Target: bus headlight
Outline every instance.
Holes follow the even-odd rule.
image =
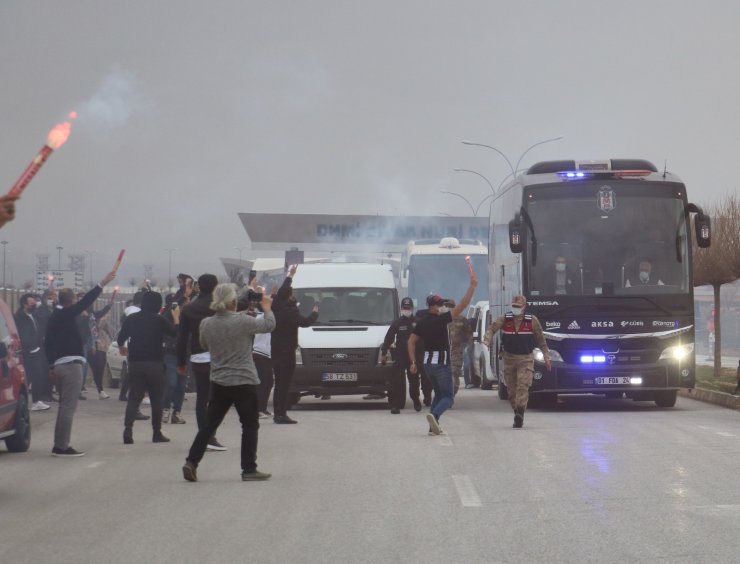
[[[296,347],[295,359],[296,365],[301,365],[303,364],[302,359],[302,352],[300,347]]]
[[[545,363],[545,358],[543,352],[538,348],[534,348],[533,351],[534,360],[541,363]],[[563,362],[561,355],[555,350],[549,348],[549,357],[551,361],[558,362]]]
[[[660,356],[659,360],[677,360],[679,361],[686,360],[689,355],[694,351],[694,343],[685,343],[680,345],[671,346],[664,349]]]

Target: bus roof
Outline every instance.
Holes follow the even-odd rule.
[[[520,175],[517,179],[523,186],[550,183],[559,183],[592,179],[603,180],[610,180],[629,179],[642,181],[684,183],[675,175],[668,172],[658,172],[654,164],[646,160],[638,159],[609,159],[605,160],[564,160],[539,162],[529,168],[525,174]]]
[[[446,237],[439,240],[432,240],[428,239],[422,240],[410,241],[408,245],[408,255],[457,255],[462,254],[469,255],[488,254],[487,247],[480,241],[468,239],[457,239],[453,237]]]

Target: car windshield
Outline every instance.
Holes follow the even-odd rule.
[[[390,325],[396,317],[396,303],[397,299],[395,290],[386,288],[302,288],[293,290],[297,300],[299,309],[302,315],[309,316],[315,304],[319,307],[318,323],[333,325],[343,324],[356,325]]]
[[[526,208],[536,239],[536,260],[533,252],[531,231],[527,230],[526,261],[528,274],[525,278],[526,289],[532,296],[613,294],[618,295],[684,293],[689,292],[688,241],[682,200],[677,198],[675,184],[648,188],[644,185],[614,183],[614,187],[598,182],[577,186],[546,187],[531,191]]]
[[[469,286],[470,276],[464,255],[433,255],[413,255],[409,262],[409,271],[408,294],[414,301],[417,308],[426,308],[425,301],[427,296],[436,294],[449,299],[460,300]],[[488,260],[487,255],[471,255],[474,270],[478,279],[478,285],[471,303],[488,299]]]

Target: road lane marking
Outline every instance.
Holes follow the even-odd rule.
[[[98,467],[104,464],[106,462],[102,461],[97,461],[92,463],[87,466],[88,469],[93,469]]]
[[[481,507],[482,503],[470,478],[466,475],[452,475],[452,479],[455,485],[459,497],[463,506],[466,507]]]
[[[727,437],[731,437],[729,438],[735,437],[735,435],[731,433],[725,432],[717,432],[716,434],[720,436]]]

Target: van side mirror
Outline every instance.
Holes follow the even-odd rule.
[[[711,244],[711,221],[710,217],[703,214],[697,214],[694,222],[696,241],[699,248],[708,248]]]
[[[516,218],[509,222],[509,244],[511,252],[515,254],[521,253],[523,249],[523,226],[519,214],[517,214]]]

